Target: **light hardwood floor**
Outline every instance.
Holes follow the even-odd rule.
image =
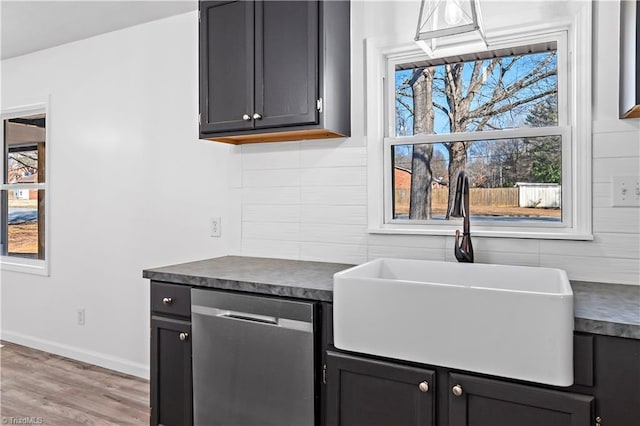
[[[148,381],[63,357],[5,342],[0,342],[4,345],[0,350],[0,424],[38,424],[58,426],[87,425],[149,425],[149,385]]]

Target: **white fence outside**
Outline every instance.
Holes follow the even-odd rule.
[[[549,183],[529,183],[519,182],[515,185],[518,189],[519,207],[556,208],[561,208],[561,185]]]

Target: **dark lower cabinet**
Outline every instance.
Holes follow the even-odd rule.
[[[418,426],[429,426],[434,424],[435,373],[430,370],[400,365],[334,352],[327,352],[327,412],[326,425],[358,426],[393,425]]]
[[[565,388],[487,377],[437,366],[408,365],[404,362],[340,352],[333,347],[332,304],[323,302],[320,306],[320,328],[315,330],[318,346],[323,351],[316,354],[316,376],[321,378],[316,388],[316,424],[335,426],[549,426],[640,426],[640,340],[576,332],[574,343],[574,386]],[[177,426],[193,426],[191,319],[190,287],[151,281],[151,425]]]
[[[594,397],[572,393],[559,391],[459,374],[450,373],[448,382],[449,388],[449,426],[573,426],[591,426],[594,418]]]
[[[153,316],[151,322],[151,425],[178,426],[187,426],[192,425],[192,393],[191,344],[190,340],[191,326],[190,322],[174,319]]]

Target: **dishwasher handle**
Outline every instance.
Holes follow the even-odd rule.
[[[232,319],[242,320],[255,322],[259,323],[276,325],[279,323],[275,317],[269,317],[261,315],[254,314],[242,312],[235,312],[227,311],[216,316]]]
[[[313,325],[312,321],[305,321],[261,315],[245,312],[233,311],[199,305],[192,305],[192,314],[198,314],[212,317],[216,317],[230,320],[251,322],[263,325],[267,325],[313,333]]]

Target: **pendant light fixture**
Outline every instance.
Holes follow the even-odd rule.
[[[465,37],[465,42],[480,42],[486,48],[487,44],[483,29],[480,8],[478,0],[422,0],[415,39],[416,43],[430,56],[435,56],[437,49],[442,43],[442,41],[461,34],[470,34],[469,41]]]

